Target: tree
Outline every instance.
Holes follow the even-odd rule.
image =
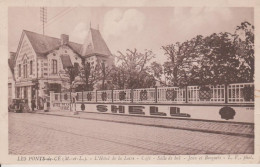
[[[165,46],[162,47],[169,60],[163,65],[167,80],[173,85],[181,86],[184,85],[195,85],[218,84],[226,84],[238,82],[252,82],[254,79],[254,26],[247,22],[243,22],[236,30],[233,34],[228,32],[214,33],[206,37],[198,36],[182,43],[177,42],[177,43]]]
[[[166,79],[168,80],[170,84],[174,86],[178,86],[187,85],[189,77],[193,77],[190,73],[192,70],[193,66],[196,66],[196,62],[198,59],[200,55],[200,50],[203,43],[203,37],[201,36],[196,36],[196,37],[182,43],[178,42],[174,44],[163,46],[162,47],[167,57],[168,61],[164,63],[164,71],[166,75]]]
[[[234,42],[233,43],[234,35],[230,33],[224,32],[226,33],[213,34],[209,36],[204,39],[204,44],[205,48],[204,57],[202,58],[200,63],[201,65],[200,69],[196,72],[201,76],[198,83],[201,84],[225,84],[237,82],[237,77],[239,72],[239,61],[235,53],[236,52]]]
[[[117,61],[118,59],[117,65],[112,71],[111,75],[113,84],[115,84],[115,87],[124,88],[141,88],[154,86],[155,82],[154,77],[150,74],[149,73],[149,68],[148,64],[150,60],[154,57],[154,55],[151,51],[147,50],[143,53],[138,52],[135,48],[132,52],[132,50],[127,49],[125,54],[119,51],[119,56],[117,56]]]
[[[101,90],[104,90],[108,88],[108,83],[105,82],[110,78],[110,74],[112,70],[112,67],[108,65],[103,62],[102,62],[98,64],[100,69],[100,79],[102,82],[100,88],[101,86]]]
[[[150,68],[151,73],[156,81],[158,81],[161,85],[165,86],[168,85],[166,78],[165,72],[163,66],[160,64],[156,62],[152,62],[154,63],[151,63]]]
[[[97,65],[93,66],[88,62],[82,61],[82,67],[80,69],[80,76],[84,84],[82,92],[83,90],[88,91],[92,91],[94,89],[94,85],[99,81],[100,73],[100,66]]]
[[[240,64],[240,73],[239,77],[240,79],[241,77],[240,82],[253,82],[254,80],[255,59],[254,56],[254,26],[248,22],[243,22],[238,26],[237,27],[235,33],[235,40],[234,40],[236,47],[236,53],[239,58]]]
[[[111,72],[110,75],[112,83],[114,87],[114,88],[119,89],[123,89],[127,87],[125,87],[126,83],[125,85],[126,80],[125,69],[120,66],[112,66]]]
[[[73,65],[65,67],[63,72],[61,71],[60,70],[59,75],[62,81],[69,84],[70,100],[70,109],[71,111],[72,99],[71,97],[72,93],[72,89],[76,84],[76,78],[79,74],[79,68],[78,66],[74,66]]]

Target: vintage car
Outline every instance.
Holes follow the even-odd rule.
[[[19,113],[23,112],[28,111],[28,108],[27,99],[13,99],[12,102],[8,107],[8,111],[11,112]]]

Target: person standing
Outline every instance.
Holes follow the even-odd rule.
[[[31,101],[31,108],[33,112],[36,106],[34,97]]]
[[[44,112],[48,112],[47,98],[45,98],[43,99],[44,105]]]

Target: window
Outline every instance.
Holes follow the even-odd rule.
[[[33,61],[31,59],[30,64],[30,75],[34,74],[33,73]]]
[[[19,64],[19,70],[18,68],[19,77],[21,77],[21,64]]]
[[[23,66],[24,78],[27,78],[27,59],[25,59],[23,63]]]
[[[16,90],[16,98],[20,98],[20,88],[19,86]]]
[[[79,63],[74,63],[74,67],[78,69],[79,67]]]
[[[54,60],[53,58],[52,63],[52,72],[53,74],[57,74],[57,60]]]
[[[76,63],[75,61],[74,66],[74,71],[75,69],[78,73],[79,71],[79,63]]]

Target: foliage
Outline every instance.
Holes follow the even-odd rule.
[[[181,43],[178,42],[174,44],[168,45],[162,47],[168,59],[163,65],[164,72],[167,80],[170,85],[178,86],[189,85],[223,84],[239,82],[252,82],[254,79],[254,28],[249,22],[244,22],[239,26],[238,26],[234,34],[228,33],[229,32],[214,33],[205,37],[199,35],[192,39]],[[157,77],[162,74],[162,70],[158,67],[154,77]]]
[[[79,67],[73,66],[69,67],[68,67],[63,70],[65,71],[61,71],[60,70],[59,75],[63,83],[62,85],[63,85],[63,89],[67,89],[67,90],[71,91],[71,90],[76,84],[76,78],[79,74]],[[64,85],[66,85],[66,82],[69,86],[69,88],[66,88]]]
[[[90,64],[90,62],[88,62],[82,61],[82,67],[80,69],[80,77],[82,80],[84,84],[84,88],[82,88],[86,91],[92,91],[94,89],[94,85],[98,82],[100,75],[100,70],[101,70],[99,65],[95,65],[95,66]]]
[[[201,48],[203,45],[203,40],[202,36],[198,36],[182,43],[177,42],[176,44],[166,45],[168,46],[162,46],[163,49],[168,59],[168,61],[164,63],[164,71],[166,75],[166,79],[168,80],[171,85],[187,85],[189,80],[192,76],[193,67],[197,65],[196,63],[200,57],[201,52]]]
[[[117,64],[111,71],[111,77],[112,82],[115,86],[115,88],[121,88],[119,89],[128,88],[138,88],[153,87],[155,84],[155,80],[153,76],[149,72],[149,68],[148,64],[151,59],[154,58],[154,54],[150,51],[148,50],[143,53],[137,52],[136,48],[133,51],[129,49],[127,49],[125,54],[121,53],[123,52],[118,52],[120,56],[117,56],[117,60],[118,60]]]

